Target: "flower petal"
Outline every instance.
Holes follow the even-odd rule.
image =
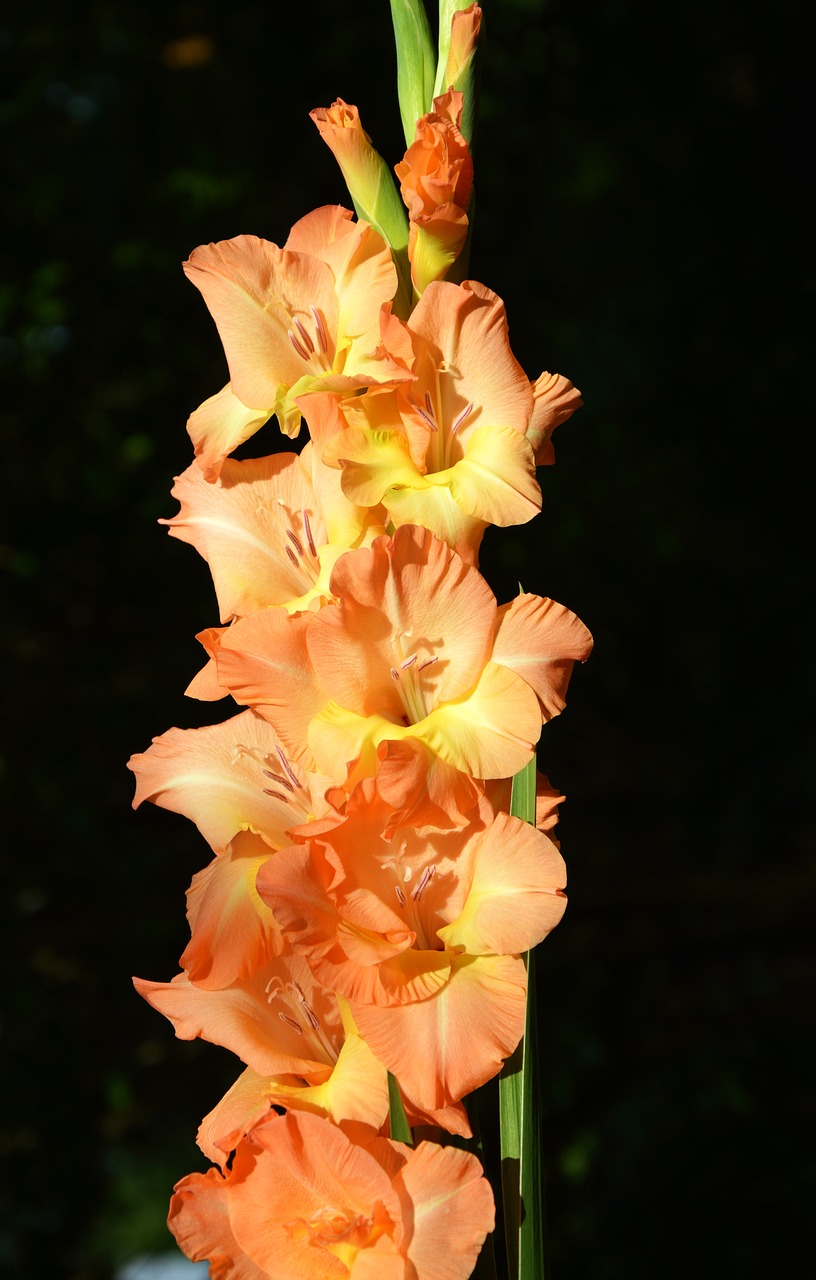
[[[566,691],[575,661],[585,661],[592,649],[592,635],[575,614],[553,600],[525,593],[499,610],[493,654],[494,661],[519,674],[535,691],[540,703],[542,718],[547,721],[564,709]]]

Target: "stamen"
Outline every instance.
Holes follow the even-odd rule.
[[[418,902],[425,888],[436,872],[436,866],[433,864],[425,869],[419,882],[413,891],[411,897],[413,901]]]
[[[393,667],[390,670],[391,677],[395,682],[399,682],[400,678],[399,672]]]
[[[302,359],[307,360],[309,359],[309,352],[301,343],[298,338],[293,329],[290,329],[286,332],[295,351]]]
[[[401,664],[401,669],[405,670],[412,666],[417,660],[417,655],[415,654]]]
[[[433,404],[430,392],[426,391],[424,398],[427,412],[431,420],[435,423],[436,422]]]
[[[307,348],[310,356],[314,351],[314,344],[308,332],[299,317],[294,317],[293,322],[304,345]]]
[[[465,408],[456,418],[450,430],[450,434],[453,435],[471,413],[473,409],[473,403],[469,402]]]
[[[292,785],[286,778],[267,769],[263,769],[263,774],[267,777],[283,786],[287,791],[292,792],[294,788]]]
[[[303,556],[303,548],[300,541],[291,529],[286,529],[287,536],[293,544],[299,556]]]
[[[328,349],[328,340],[326,328],[322,314],[317,307],[311,305],[310,310],[315,325],[317,338],[323,353],[327,353]]]
[[[292,1018],[283,1012],[279,1012],[278,1015],[279,1019],[293,1030],[299,1035],[303,1034],[302,1029],[298,1023]]]
[[[314,542],[307,510],[303,508],[302,513],[302,517],[305,531],[310,551],[313,557],[317,555],[316,547]]]
[[[432,665],[438,661],[438,655],[435,655],[427,660],[419,666],[418,671],[420,672]]]
[[[300,788],[300,783],[298,777],[293,771],[287,758],[280,746],[276,746],[276,751],[283,767],[285,772],[293,784],[295,788]]]
[[[311,1006],[304,1000],[302,1003],[305,1014],[313,1030],[317,1031],[320,1027],[320,1021]]]
[[[437,424],[431,416],[415,402],[412,401],[413,406],[417,412],[424,420],[433,432],[437,432],[438,430]]]
[[[396,884],[395,889],[395,893],[400,906],[404,908],[406,904],[407,899],[405,894],[400,886]]]
[[[288,796],[284,793],[279,791],[268,788],[263,788],[263,794],[276,798],[284,802],[288,800]]]
[[[286,553],[290,560],[296,568],[299,567],[298,559],[294,552],[290,546],[286,546]]]

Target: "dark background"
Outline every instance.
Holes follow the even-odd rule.
[[[506,299],[515,351],[530,375],[557,368],[582,387],[587,406],[556,434],[557,466],[542,473],[545,513],[531,526],[488,538],[482,567],[501,599],[523,586],[569,604],[595,632],[596,653],[574,677],[568,713],[543,731],[540,764],[568,794],[560,831],[571,877],[567,918],[540,953],[549,1210],[555,1280],[814,1274],[803,1218],[813,1203],[811,1012],[813,868],[810,806],[812,676],[806,667],[805,508],[811,486],[805,460],[813,408],[803,376],[804,32],[795,0],[764,10],[727,0],[666,7],[641,0],[487,0],[473,274]],[[190,460],[186,415],[226,380],[216,329],[179,267],[193,246],[250,231],[282,243],[292,222],[319,204],[347,201],[341,179],[306,113],[341,96],[359,106],[370,134],[392,164],[402,156],[388,4],[102,1],[74,6],[44,0],[0,32],[8,95],[2,110],[5,232],[0,280],[6,677],[2,1136],[5,1161],[0,1273],[24,1280],[104,1280],[123,1258],[172,1245],[163,1225],[171,1183],[202,1163],[193,1142],[197,1123],[239,1071],[223,1049],[175,1041],[170,1026],[132,994],[130,975],[170,979],[185,941],[183,889],[210,855],[191,823],[148,806],[134,816],[126,758],[172,724],[204,724],[219,714],[181,696],[200,659],[193,632],[218,620],[206,566],[190,548],[169,540],[154,522],[174,511],[169,484]]]

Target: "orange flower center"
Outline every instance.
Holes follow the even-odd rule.
[[[376,1200],[370,1218],[360,1214],[353,1216],[343,1211],[329,1207],[323,1207],[309,1221],[299,1218],[284,1224],[292,1239],[322,1248],[339,1259],[350,1271],[360,1250],[371,1246],[384,1234],[393,1235],[394,1224],[381,1202]]]

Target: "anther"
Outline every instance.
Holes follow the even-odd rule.
[[[292,792],[294,788],[290,782],[286,778],[267,769],[262,770],[264,776],[283,786],[287,791]]]
[[[431,865],[425,869],[418,884],[413,891],[411,895],[413,901],[418,902],[425,888],[436,872],[436,865]]]
[[[287,529],[286,533],[296,550],[299,556],[303,556],[303,548],[300,541],[291,529]]]
[[[401,669],[405,670],[411,667],[417,660],[417,655],[415,654],[401,664]]]
[[[438,427],[432,416],[429,416],[429,414],[415,402],[412,402],[415,409],[427,424],[431,430],[435,432],[438,431]]]
[[[302,1003],[304,1012],[313,1030],[317,1031],[320,1027],[320,1021],[316,1014],[309,1004],[304,999]]]
[[[263,788],[263,794],[273,797],[285,802],[288,798],[286,794],[282,792],[268,788]]]
[[[432,665],[438,661],[438,655],[435,655],[427,660],[419,666],[418,671],[422,671],[428,667]]]
[[[398,671],[392,667],[390,670],[391,677],[395,682],[399,682],[400,676]]]
[[[310,310],[315,326],[317,339],[324,354],[328,351],[328,339],[324,321],[321,312],[312,304]]]
[[[317,555],[316,547],[314,542],[307,510],[303,508],[302,513],[302,517],[305,531],[310,551],[313,557]]]
[[[279,1012],[278,1016],[281,1021],[295,1031],[298,1035],[302,1035],[302,1029],[298,1023],[292,1018],[283,1012]]]
[[[276,751],[286,774],[289,778],[295,788],[299,788],[300,784],[299,779],[293,771],[289,762],[285,754],[278,745]]]
[[[301,343],[293,328],[286,331],[289,339],[295,351],[302,359],[307,360],[309,359],[309,352]]]
[[[396,884],[395,889],[395,893],[398,901],[401,907],[405,907],[407,899],[405,894],[400,886]]]
[[[286,546],[286,552],[288,557],[295,567],[299,567],[299,563],[298,559],[296,555],[290,546]]]
[[[457,417],[451,427],[451,434],[454,434],[471,413],[473,409],[473,403],[469,402],[465,408]]]
[[[310,356],[314,351],[314,344],[302,321],[297,317],[293,317],[293,323],[296,328],[304,346],[307,348]]]

